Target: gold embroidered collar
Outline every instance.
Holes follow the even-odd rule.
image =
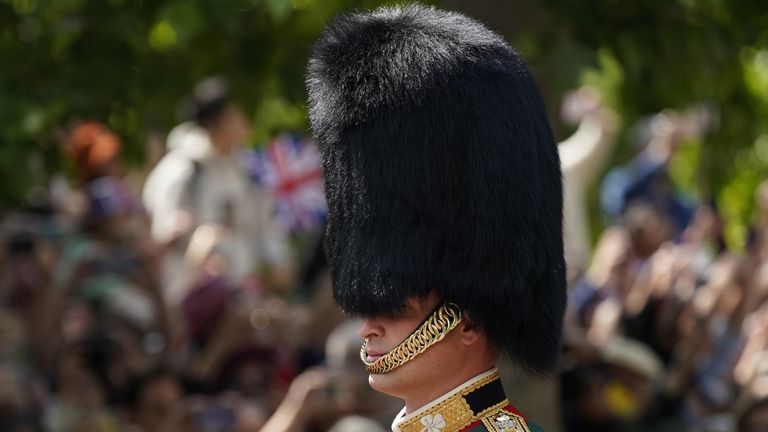
[[[392,425],[392,432],[454,432],[462,430],[474,422],[481,421],[488,417],[498,413],[509,404],[502,387],[498,370],[494,368],[473,378],[443,396],[411,413],[406,415],[404,407],[395,419]]]

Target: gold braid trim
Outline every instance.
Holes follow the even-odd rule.
[[[361,347],[360,356],[368,372],[372,374],[384,374],[408,362],[442,339],[462,321],[462,311],[455,303],[446,303],[430,315],[424,323],[416,329],[413,333],[385,355],[373,362],[368,362],[365,342]]]
[[[509,404],[508,400],[503,397],[496,403],[476,413],[472,409],[467,401],[466,397],[477,390],[491,383],[500,379],[499,371],[494,372],[480,379],[466,384],[449,397],[419,412],[418,416],[412,416],[403,420],[396,428],[399,432],[424,432],[426,424],[421,421],[425,418],[431,418],[433,422],[435,418],[440,417],[445,422],[445,426],[441,431],[446,432],[453,432],[462,431],[471,424],[501,410]]]

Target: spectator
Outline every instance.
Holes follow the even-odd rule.
[[[564,251],[569,274],[567,279],[572,280],[585,270],[590,252],[589,248],[590,240],[586,202],[586,193],[590,186],[594,182],[613,146],[617,127],[617,121],[615,113],[605,106],[599,93],[589,87],[584,87],[565,96],[561,109],[561,117],[568,123],[578,124],[578,128],[574,134],[557,145],[560,156],[564,190]]]
[[[712,125],[714,113],[708,108],[699,108],[686,113],[679,113],[672,111],[665,111],[641,122],[635,129],[634,144],[639,150],[636,156],[627,165],[615,168],[608,173],[603,180],[600,200],[603,211],[609,221],[614,222],[624,213],[630,203],[636,200],[647,202],[669,216],[673,234],[679,234],[687,226],[692,216],[693,210],[688,200],[676,192],[669,178],[667,168],[669,162],[682,142],[688,138],[702,138]]]
[[[184,296],[184,291],[195,279],[195,271],[200,262],[184,262],[184,256],[190,244],[188,235],[201,225],[215,226],[219,235],[217,248],[226,261],[228,276],[236,283],[266,264],[273,266],[276,273],[284,280],[290,272],[285,239],[271,225],[272,202],[263,192],[251,184],[236,158],[237,152],[247,137],[248,123],[241,109],[231,103],[228,85],[220,78],[209,78],[196,85],[193,92],[182,104],[188,121],[171,130],[167,142],[168,152],[149,175],[144,186],[143,200],[152,218],[152,237],[162,243],[173,244],[165,268],[167,285],[171,302],[179,302]]]
[[[184,389],[178,376],[168,369],[158,367],[136,376],[127,384],[122,401],[124,422],[130,428],[144,432],[158,432],[170,430],[182,420],[179,411],[179,406],[184,394]]]
[[[31,192],[28,206],[3,217],[0,232],[0,431],[235,431],[294,432],[386,430],[399,402],[370,390],[359,362],[360,343],[355,322],[347,321],[331,302],[329,275],[323,269],[322,245],[296,243],[314,248],[316,259],[304,282],[305,292],[275,292],[250,276],[255,269],[231,259],[247,239],[257,239],[249,262],[281,266],[287,256],[283,244],[272,250],[268,243],[276,239],[259,191],[248,204],[253,188],[232,171],[219,183],[218,170],[237,166],[232,146],[244,138],[242,119],[226,98],[197,113],[170,135],[173,149],[158,166],[144,193],[163,212],[161,174],[178,174],[175,185],[183,197],[170,214],[180,223],[169,228],[171,238],[161,244],[150,236],[150,222],[123,176],[119,137],[94,121],[78,125],[66,142],[78,182],[74,194],[37,189]],[[586,271],[571,281],[562,367],[553,381],[521,381],[504,368],[506,382],[526,406],[537,406],[548,414],[547,430],[656,431],[763,431],[768,395],[768,182],[756,191],[756,222],[743,252],[726,249],[722,222],[714,201],[692,208],[686,225],[654,192],[673,189],[637,188],[623,196],[615,224],[602,232]],[[565,103],[583,103],[581,122],[575,136],[560,145],[562,154],[593,150],[588,163],[597,163],[608,142],[571,148],[577,137],[608,138],[610,124],[589,124],[606,120],[583,114],[600,106],[584,94]],[[185,264],[174,278],[165,276],[165,246]],[[196,208],[188,192],[203,182],[206,204]],[[236,213],[256,208],[259,216],[240,225]],[[165,285],[172,279],[185,283],[179,293]],[[61,223],[65,213],[77,216],[76,223]],[[218,193],[234,205],[216,205]],[[582,199],[583,188],[570,195]],[[154,220],[157,229],[169,221]]]
[[[637,341],[619,336],[609,339],[596,357],[575,367],[567,369],[562,375],[565,431],[597,430],[606,431],[674,431],[683,430],[684,426],[674,410],[676,401],[669,399],[663,392],[662,380],[663,376],[663,367],[661,361],[650,348]],[[668,405],[674,405],[671,410]]]

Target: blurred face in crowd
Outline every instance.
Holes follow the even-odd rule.
[[[447,334],[443,340],[435,344],[410,361],[393,370],[384,374],[369,374],[369,384],[376,390],[405,400],[407,409],[416,408],[424,405],[479,373],[467,372],[479,368],[481,372],[493,366],[495,357],[486,343],[482,331],[476,326],[471,325],[469,319],[465,318],[456,328]],[[432,293],[423,298],[413,297],[407,300],[403,311],[395,315],[371,317],[364,320],[359,332],[360,336],[366,340],[367,360],[373,362],[394,348],[414,331],[441,303],[437,295]],[[484,364],[480,365],[479,353],[487,357]],[[450,382],[450,377],[459,382]],[[443,384],[446,388],[442,388],[437,384]]]
[[[702,206],[697,208],[694,214],[693,219],[690,225],[689,230],[694,238],[694,240],[701,241],[714,240],[720,231],[720,225],[717,214],[711,207],[706,206]]]
[[[59,359],[58,366],[58,377],[60,385],[60,392],[62,399],[66,399],[73,405],[84,410],[97,410],[105,406],[107,396],[104,389],[95,375],[85,367],[82,355],[76,348],[67,348]]]
[[[606,390],[607,398],[612,408],[613,414],[620,417],[632,419],[636,419],[645,412],[651,400],[653,393],[653,386],[651,381],[645,376],[640,373],[621,367],[613,367],[611,371],[612,378],[608,383]]]
[[[652,206],[645,203],[634,203],[628,208],[624,216],[624,223],[627,230],[629,232],[634,252],[638,256],[642,258],[650,257],[665,242],[669,240],[670,236],[670,231],[668,222],[658,210]]]
[[[120,159],[119,155],[116,156],[108,160],[101,168],[100,174],[106,176],[121,177],[125,174],[125,170]]]
[[[270,362],[257,358],[252,358],[244,361],[235,367],[233,371],[234,379],[232,386],[237,389],[244,395],[257,399],[264,398],[268,396],[271,380],[270,373],[272,366]]]
[[[57,257],[57,252],[54,246],[33,236],[19,236],[8,243],[5,248],[0,248],[0,267],[5,276],[0,283],[0,300],[14,307],[23,308],[28,307],[38,294],[42,292],[47,282],[46,278],[51,272],[55,265]],[[5,264],[2,256],[5,252]]]
[[[136,423],[141,426],[143,431],[158,431],[162,430],[161,426],[166,422],[174,407],[181,399],[183,395],[183,391],[177,379],[170,375],[164,375],[155,378],[145,384],[140,393],[136,408]]]
[[[245,141],[247,137],[249,125],[246,116],[240,108],[231,104],[223,110],[220,114],[207,125],[207,129],[211,137],[214,147],[219,155],[229,155],[236,151]]]

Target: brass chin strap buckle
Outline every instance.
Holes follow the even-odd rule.
[[[362,345],[360,353],[361,358],[368,372],[372,374],[384,374],[408,362],[441,340],[462,321],[462,309],[454,303],[446,303],[433,312],[415,331],[388,353],[373,362],[367,362],[366,342]]]

